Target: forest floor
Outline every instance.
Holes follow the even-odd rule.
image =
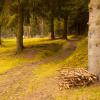
[[[25,39],[24,42],[26,48],[25,49],[21,54],[17,55],[15,53],[15,40],[13,39],[7,39],[3,41],[3,45],[0,49],[0,100],[100,100],[100,85],[98,84],[93,85],[88,87],[84,87],[73,89],[60,91],[59,89],[57,77],[59,73],[59,70],[63,68],[64,67],[79,67],[86,68],[87,66],[87,38],[78,41],[76,40],[67,41],[65,40],[56,40],[52,41],[47,39]]]

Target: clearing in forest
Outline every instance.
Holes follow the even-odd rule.
[[[84,88],[84,87],[78,89],[66,90],[60,91],[59,89],[57,77],[58,73],[59,70],[64,67],[69,67],[68,62],[70,62],[70,67],[74,66],[79,68],[80,64],[82,68],[87,66],[87,40],[85,37],[85,39],[77,41],[56,40],[52,41],[47,39],[36,39],[24,40],[25,46],[27,47],[21,54],[17,55],[15,53],[15,41],[11,39],[10,40],[6,40],[4,41],[4,45],[5,46],[1,47],[0,62],[3,67],[1,69],[0,74],[1,72],[0,79],[0,99],[3,100],[79,100],[77,99],[88,100],[92,99],[95,100],[99,100],[100,96],[99,94],[100,86],[88,87]],[[89,90],[90,94],[89,94],[84,97],[84,96]],[[90,97],[92,93],[93,97]],[[97,98],[98,99],[93,99],[93,98]]]

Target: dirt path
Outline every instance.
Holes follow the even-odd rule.
[[[76,47],[75,46],[74,42],[69,42],[69,46],[72,47],[67,49],[67,51],[64,47],[63,52],[58,52],[61,53],[52,57],[49,57],[48,59],[38,62],[25,65],[20,66],[22,67],[17,67],[13,69],[12,69],[6,73],[2,75],[0,75],[0,100],[55,100],[54,97],[55,99],[55,94],[57,94],[59,90],[58,91],[58,87],[56,83],[56,79],[54,76],[53,78],[51,77],[45,79],[40,82],[39,81],[35,81],[37,80],[36,77],[33,72],[34,69],[37,68],[43,64],[45,64],[51,62],[58,61],[62,61],[67,57],[74,51]]]

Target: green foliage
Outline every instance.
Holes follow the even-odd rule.
[[[4,2],[5,2],[6,6],[2,8],[7,8],[5,9],[4,10],[4,11],[8,17],[6,17],[6,21],[7,20],[5,25],[9,26],[9,28],[15,27],[16,29],[16,25],[18,21],[17,22],[18,16],[18,6],[19,4],[22,8],[23,17],[24,23],[22,24],[26,25],[30,25],[32,23],[30,19],[32,19],[32,16],[42,18],[46,21],[48,21],[48,23],[46,23],[46,29],[49,29],[50,27],[50,21],[52,18],[53,17],[56,22],[57,23],[59,23],[55,20],[58,19],[62,20],[61,23],[63,23],[63,20],[62,19],[67,16],[68,16],[68,20],[67,25],[68,23],[68,30],[69,28],[68,32],[70,33],[71,31],[71,34],[75,30],[78,32],[77,30],[84,31],[82,30],[86,30],[87,26],[86,23],[87,25],[88,17],[88,2],[90,1],[86,0],[63,0],[63,3],[62,0],[28,0],[30,1],[24,0],[9,0],[9,2],[5,1],[2,2]],[[57,24],[54,27],[55,27],[55,31],[57,35],[62,34],[64,30],[62,26],[61,25],[61,30],[59,27],[58,29],[56,28],[60,26],[57,26]],[[32,29],[35,33],[33,34],[35,34],[39,33],[37,31],[37,27],[31,27],[34,29]],[[44,30],[49,32],[43,32],[46,33],[50,33],[49,31],[51,30]],[[81,26],[81,28],[79,29],[77,29],[77,26]],[[40,23],[39,21],[37,22]],[[36,26],[35,22],[34,23]],[[1,3],[2,1],[0,1]],[[39,20],[41,19],[37,19]],[[40,30],[39,28],[38,30]]]
[[[55,32],[57,36],[62,36],[64,30],[64,26],[63,19],[55,19]]]
[[[3,6],[5,1],[4,0],[0,0],[0,15],[3,9]]]
[[[16,25],[17,17],[16,19],[17,15],[15,14],[11,16],[9,16],[8,24],[7,22],[7,27],[11,27],[9,28],[14,27],[15,23]]]
[[[4,5],[4,0],[0,0],[0,26],[2,22],[2,13]]]

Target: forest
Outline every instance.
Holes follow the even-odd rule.
[[[0,0],[0,100],[100,100],[100,0]]]

